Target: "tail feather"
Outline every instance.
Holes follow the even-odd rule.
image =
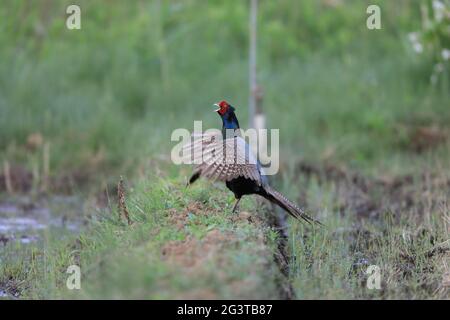
[[[312,222],[320,225],[324,225],[306,214],[303,209],[299,208],[296,204],[289,200],[283,195],[277,191],[269,187],[266,187],[261,195],[268,200],[275,204],[279,206],[287,212],[292,216],[297,219],[302,219],[311,225]]]

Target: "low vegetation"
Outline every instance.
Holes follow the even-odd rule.
[[[206,6],[202,1],[143,1],[130,4],[120,1],[82,1],[82,30],[70,31],[65,28],[65,7],[70,1],[47,1],[37,2],[6,0],[0,8],[0,23],[7,32],[0,32],[0,205],[0,226],[12,218],[36,219],[42,216],[47,226],[27,234],[28,230],[12,235],[0,229],[0,298],[369,298],[448,298],[450,283],[449,272],[450,120],[447,63],[437,79],[429,80],[437,62],[436,51],[445,47],[445,20],[439,23],[439,37],[429,38],[432,48],[418,55],[409,41],[411,31],[421,30],[421,38],[435,31],[423,31],[420,8],[423,1],[373,1],[382,7],[382,30],[368,30],[365,25],[367,1],[260,1],[258,64],[258,79],[263,91],[263,107],[269,128],[280,128],[280,172],[270,182],[324,223],[324,228],[311,227],[289,219],[285,230],[279,230],[270,217],[282,217],[282,213],[256,198],[243,199],[240,212],[232,215],[233,195],[222,185],[202,182],[186,189],[185,184],[190,168],[175,166],[170,162],[170,133],[176,128],[192,129],[194,120],[204,120],[203,128],[220,127],[220,121],[210,105],[224,98],[235,106],[243,128],[247,122],[247,45],[248,11],[246,2],[216,1]],[[81,290],[67,290],[67,266],[75,264],[82,268]],[[367,269],[372,265],[380,267],[381,290],[367,288]],[[59,226],[76,225],[69,233]],[[119,191],[117,187],[122,175],[125,179]]]

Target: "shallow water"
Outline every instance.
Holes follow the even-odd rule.
[[[0,246],[13,241],[25,244],[35,243],[41,239],[44,231],[52,229],[62,233],[69,232],[75,233],[79,231],[82,225],[83,217],[82,209],[83,205],[79,199],[72,197],[61,197],[56,197],[34,201],[26,197],[0,202]]]

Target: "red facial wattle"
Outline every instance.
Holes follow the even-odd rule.
[[[219,108],[214,111],[218,112],[220,115],[224,115],[227,111],[229,107],[229,104],[224,100],[223,100],[218,103],[214,104]]]

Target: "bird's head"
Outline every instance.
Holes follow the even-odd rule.
[[[223,128],[226,129],[238,129],[239,127],[239,123],[236,116],[234,112],[235,108],[228,103],[227,101],[223,100],[213,105],[216,107],[215,111],[219,114],[222,119],[223,123]]]
[[[215,109],[215,113],[216,112],[222,117],[223,117],[228,114],[235,111],[234,107],[231,106],[227,101],[223,100],[219,102],[214,104],[214,106],[218,109]]]

